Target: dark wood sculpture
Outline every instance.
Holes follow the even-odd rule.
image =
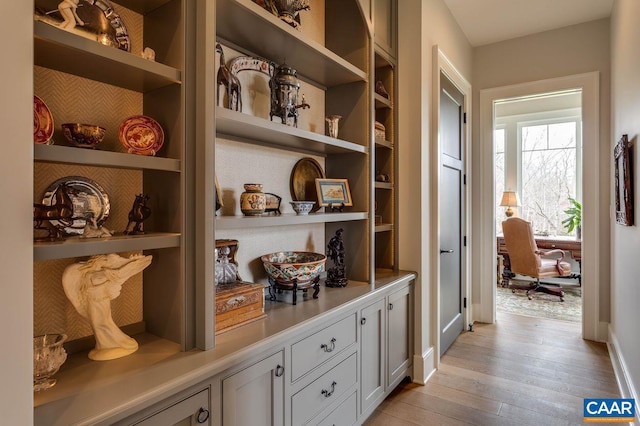
[[[232,73],[226,63],[223,50],[220,44],[216,42],[216,52],[220,54],[220,66],[217,73],[217,93],[219,96],[219,89],[221,85],[225,87],[228,100],[228,109],[242,112],[241,84],[237,76]]]
[[[334,266],[328,269],[327,270],[327,278],[325,284],[328,287],[345,287],[348,283],[348,279],[346,278],[345,255],[345,250],[342,237],[343,229],[341,228],[336,231],[335,236],[328,242],[327,257],[333,261]]]
[[[151,209],[145,205],[150,198],[148,195],[138,194],[135,199],[132,207],[128,215],[129,220],[125,229],[123,233],[126,235],[131,235],[140,234],[144,233],[142,226],[144,221],[151,215]],[[133,223],[135,224],[130,232],[129,227]]]
[[[69,194],[74,192],[73,188],[69,187],[66,183],[62,183],[56,190],[54,194],[54,202],[50,205],[34,203],[33,217],[34,223],[34,229],[46,230],[48,233],[46,237],[36,238],[36,241],[52,241],[61,240],[64,234],[61,228],[52,224],[51,221],[54,220],[59,222],[64,226],[71,226],[73,222],[73,203]]]

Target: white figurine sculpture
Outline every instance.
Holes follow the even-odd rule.
[[[60,25],[60,28],[68,30],[75,28],[76,24],[82,26],[86,25],[77,14],[77,9],[80,0],[62,0],[58,5],[58,10],[64,20]]]
[[[114,322],[111,313],[111,300],[117,298],[120,294],[122,286],[128,278],[140,272],[152,263],[152,255],[133,255],[128,258],[113,254],[93,256],[89,260],[72,264],[67,266],[62,276],[62,282],[65,293],[80,315],[89,320],[95,336],[96,347],[88,353],[91,360],[109,360],[119,358],[135,352],[138,348],[138,343],[132,338],[123,333]]]

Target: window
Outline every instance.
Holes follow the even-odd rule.
[[[569,207],[568,197],[576,198],[577,194],[578,152],[578,120],[539,124],[519,124],[520,152],[520,168],[519,191],[521,195],[521,201],[520,216],[532,222],[535,233],[541,235],[568,235],[561,222],[566,216],[563,211]]]
[[[495,166],[495,180],[496,222],[496,229],[498,234],[502,232],[501,224],[505,217],[504,214],[506,207],[502,207],[499,205],[502,197],[502,194],[506,187],[506,167],[505,148],[506,130],[505,127],[494,129],[494,142],[496,151]]]

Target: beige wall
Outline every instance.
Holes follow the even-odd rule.
[[[598,207],[600,235],[599,254],[600,265],[599,322],[604,323],[609,321],[610,315],[609,302],[610,298],[609,277],[610,272],[609,251],[609,211],[610,131],[609,106],[610,88],[609,51],[609,18],[594,21],[474,48],[473,61],[473,82],[474,96],[473,141],[480,141],[479,110],[479,92],[484,89],[499,87],[596,71],[600,73],[600,171],[600,192],[602,201]],[[474,162],[479,161],[482,150],[491,148],[474,143],[473,156]],[[476,167],[473,171],[472,185],[476,186],[480,180],[480,168]],[[474,189],[473,206],[478,206],[484,194]],[[480,303],[476,298],[478,283],[474,283],[474,303]],[[476,238],[472,243],[473,250],[479,250],[479,242]],[[480,227],[480,223],[473,223],[474,230]]]
[[[3,49],[3,55],[11,61],[2,68],[0,82],[1,103],[0,126],[2,130],[0,165],[4,178],[0,187],[0,197],[3,201],[0,211],[0,232],[2,243],[0,247],[0,268],[3,272],[0,281],[0,322],[3,326],[2,362],[0,368],[2,383],[0,390],[0,419],[2,424],[31,424],[33,419],[32,360],[32,242],[32,217],[33,145],[30,131],[33,111],[32,94],[33,29],[32,24],[33,2],[22,2],[0,2],[0,15],[10,18],[0,28],[0,34],[4,40],[11,40]]]
[[[611,322],[610,333],[618,345],[617,350],[624,360],[631,380],[636,385],[635,396],[639,397],[637,387],[640,382],[640,334],[637,329],[640,318],[640,310],[638,306],[640,296],[638,251],[640,247],[640,231],[638,227],[638,198],[640,183],[638,137],[640,130],[640,80],[637,75],[640,68],[640,52],[638,48],[640,41],[640,28],[637,23],[637,18],[640,14],[640,3],[636,0],[616,0],[611,20],[611,59],[612,81],[611,99],[612,111],[612,130],[608,148],[610,152],[613,148],[614,142],[626,133],[633,144],[632,154],[633,182],[635,206],[634,227],[625,227],[611,222],[612,247],[611,256]]]
[[[436,44],[467,81],[471,81],[472,48],[442,0],[400,0],[399,5],[398,51],[399,103],[398,177],[399,215],[399,268],[419,272],[415,291],[416,303],[414,377],[416,381],[424,380],[434,367],[435,357],[433,351],[436,338],[431,332],[436,322],[433,294],[435,284],[429,279],[434,266],[433,259],[438,257],[429,251],[430,243],[435,237],[430,210],[432,175],[430,147],[435,141],[430,140],[432,126],[431,119],[433,72],[433,48]]]

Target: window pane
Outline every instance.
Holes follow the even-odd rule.
[[[505,151],[505,129],[495,129],[494,134],[494,140],[496,148],[496,153],[504,153]]]
[[[576,147],[576,122],[568,122],[566,123],[549,124],[549,149],[558,148]]]
[[[522,151],[529,151],[543,149],[547,149],[547,133],[548,129],[547,125],[538,125],[534,126],[523,126],[521,135],[522,139]]]
[[[522,216],[533,223],[534,233],[541,235],[568,235],[561,222],[566,216],[563,211],[568,207],[568,197],[575,197],[576,191],[576,151],[573,147],[565,149],[543,150],[522,153]]]
[[[502,233],[502,229],[501,224],[505,217],[504,213],[506,208],[499,205],[501,201],[503,191],[505,190],[505,157],[504,153],[496,154],[495,165],[495,197],[496,205],[495,209],[496,215],[496,231],[498,234]]]

